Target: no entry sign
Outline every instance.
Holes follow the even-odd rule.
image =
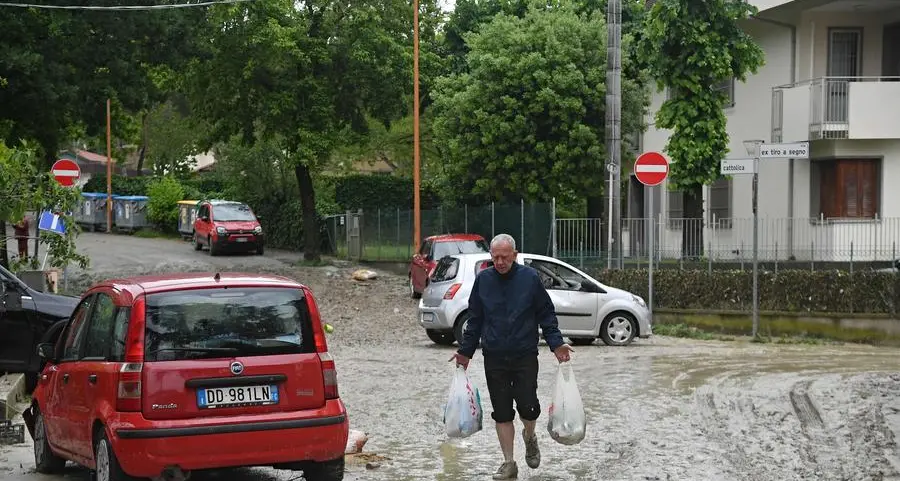
[[[665,157],[660,153],[651,151],[641,154],[636,160],[634,166],[634,173],[636,178],[643,184],[647,186],[655,186],[661,184],[667,177],[669,170],[669,164]]]
[[[81,173],[80,168],[76,162],[66,159],[60,159],[55,162],[51,168],[51,172],[59,184],[65,187],[70,187],[74,185],[80,177]]]

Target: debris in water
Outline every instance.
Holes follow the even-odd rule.
[[[365,281],[372,280],[378,277],[377,273],[371,270],[365,269],[360,269],[353,272],[352,278],[357,281]]]
[[[353,430],[351,429],[349,433],[347,444],[345,450],[345,454],[354,454],[361,453],[365,444],[368,440],[368,437],[366,433],[358,430]]]

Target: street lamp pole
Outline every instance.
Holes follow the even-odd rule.
[[[753,251],[752,310],[752,336],[756,338],[759,331],[759,303],[758,280],[758,187],[759,167],[760,147],[763,142],[762,140],[748,140],[743,142],[747,153],[753,157],[752,203],[753,223]]]
[[[414,252],[418,252],[420,247],[421,231],[420,188],[420,125],[419,112],[420,108],[419,79],[419,0],[413,0],[413,26],[414,30],[413,35],[414,40],[413,59],[413,111],[414,161],[413,169],[414,199],[413,239]]]

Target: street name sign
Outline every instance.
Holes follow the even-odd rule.
[[[759,158],[764,159],[809,159],[810,153],[809,142],[797,142],[793,143],[760,144]]]
[[[723,159],[720,164],[720,175],[726,175],[754,174],[754,159]]]

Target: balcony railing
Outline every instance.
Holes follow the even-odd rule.
[[[894,125],[893,114],[900,105],[900,77],[823,77],[773,88],[772,135],[773,141],[786,141],[859,138],[863,139],[900,138],[900,126]]]

